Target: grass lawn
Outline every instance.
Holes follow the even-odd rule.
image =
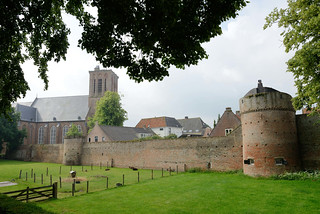
[[[179,173],[178,175],[161,177],[161,170],[154,173],[158,173],[155,179],[151,180],[149,175],[150,171],[145,171],[146,177],[138,185],[136,181],[122,187],[81,194],[79,193],[74,197],[69,197],[37,203],[35,204],[46,210],[58,213],[320,213],[320,182],[309,180],[302,181],[296,180],[291,181],[283,180],[277,180],[258,178],[251,178],[240,173],[238,174],[219,173],[215,172],[209,173]],[[28,170],[31,166],[35,169],[37,165],[41,166],[45,163],[29,163],[9,161],[4,164],[0,162],[0,179],[2,179],[5,167],[9,171],[15,171],[15,175],[23,165],[28,165]],[[119,170],[118,176],[125,172],[133,172],[126,169],[111,169],[108,173],[115,173]],[[96,172],[102,173],[97,166]],[[60,165],[55,164],[58,169]],[[4,192],[1,187],[0,192]],[[114,181],[119,180],[116,177]],[[130,175],[126,175],[129,179]],[[134,178],[136,174],[131,177]]]
[[[52,163],[29,162],[5,160],[0,160],[0,181],[11,181],[12,179],[19,184],[15,186],[1,187],[0,189],[0,193],[2,192],[18,190],[26,188],[28,185],[30,188],[51,184],[50,178],[52,175],[52,182],[58,182],[58,198],[70,197],[72,194],[72,186],[73,180],[70,175],[71,167]],[[127,185],[138,183],[138,171],[139,173],[139,182],[152,179],[152,170],[144,170],[134,171],[130,169],[112,168],[108,171],[104,170],[108,167],[98,166],[87,166],[72,166],[72,170],[76,171],[77,175],[76,179],[80,180],[80,184],[76,184],[75,195],[86,194],[87,188],[87,181],[89,181],[89,192],[96,191],[100,191],[106,189],[107,185],[107,176],[108,178],[108,188],[114,188],[117,182],[123,184],[123,174],[124,176],[124,184]],[[162,171],[154,170],[153,175],[154,180],[162,176]],[[169,176],[169,172],[164,171],[163,176]],[[20,170],[22,170],[21,179],[19,179]],[[61,176],[61,189],[60,187],[59,178]],[[36,174],[36,178],[34,181],[34,173]],[[42,181],[41,177],[43,177],[43,185]],[[175,174],[173,171],[171,175]],[[61,168],[61,175],[60,172],[60,166]],[[47,173],[47,167],[48,169],[48,176]],[[33,177],[31,178],[32,173]]]

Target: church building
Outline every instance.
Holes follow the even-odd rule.
[[[20,121],[18,125],[20,129],[26,129],[27,133],[27,137],[23,140],[25,145],[32,144],[62,144],[65,136],[72,124],[75,124],[82,133],[86,136],[88,128],[86,120],[93,115],[95,111],[96,102],[103,96],[105,91],[118,92],[118,76],[111,70],[100,70],[98,65],[93,71],[89,71],[90,78],[89,83],[89,95],[71,96],[57,97],[37,98],[32,102],[18,103],[14,106],[17,112],[20,112]]]

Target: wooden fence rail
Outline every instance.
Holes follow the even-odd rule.
[[[33,188],[31,188],[27,187],[26,189],[13,191],[1,193],[8,195],[8,196],[16,199],[16,200],[29,202],[30,201],[41,201],[46,200],[50,198],[57,198],[57,182],[53,183],[53,185],[44,186]]]

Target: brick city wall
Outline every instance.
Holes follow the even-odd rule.
[[[176,168],[177,165],[181,171],[186,163],[187,168],[197,167],[206,168],[209,166],[213,170],[225,171],[242,169],[242,147],[241,126],[227,137],[203,138],[191,138],[168,140],[158,140],[138,142],[100,142],[84,143],[81,151],[81,165],[88,165],[92,164],[97,165],[101,164],[110,166],[112,161],[115,167],[123,167],[134,166],[140,168],[151,168],[155,169],[168,168]],[[59,144],[49,145],[24,145],[14,154],[12,158],[21,160],[63,163],[64,153],[64,144]],[[73,141],[71,146],[74,147]]]
[[[301,115],[297,115],[296,118],[297,129],[300,154],[300,158],[302,163],[302,169],[316,169],[320,170],[320,116],[316,117],[312,117],[305,114]]]
[[[97,165],[101,163],[105,165],[113,163],[114,167],[123,167],[134,166],[140,168],[151,168],[155,169],[180,167],[178,169],[183,169],[185,163],[188,168],[198,167],[205,168],[209,167],[213,170],[225,171],[242,169],[242,148],[241,144],[242,140],[241,135],[241,129],[240,127],[227,137],[205,138],[191,138],[168,140],[158,140],[138,142],[112,142],[86,143],[83,145],[82,156],[82,165],[88,165],[92,164]]]
[[[104,165],[113,163],[115,167],[124,167],[133,166],[141,168],[175,168],[177,164],[179,169],[183,169],[184,163],[189,167],[199,167],[206,168],[209,162],[212,170],[226,171],[231,170],[242,169],[243,158],[242,155],[242,128],[238,127],[228,137],[190,138],[170,140],[160,140],[137,142],[109,142],[87,143],[83,144],[82,150],[78,150],[81,155],[81,164],[86,165],[94,164],[95,165],[103,164]],[[302,169],[320,169],[320,135],[319,126],[315,122],[320,120],[320,117],[309,117],[306,115],[298,115],[296,118],[297,130],[299,145],[299,154],[302,166]],[[11,158],[20,160],[59,163],[63,163],[64,153],[64,144],[44,145],[22,145]]]
[[[20,146],[14,154],[12,154],[11,158],[18,160],[29,161],[46,162],[55,163],[62,163],[63,160],[64,148],[63,144],[44,144],[40,145],[24,145]]]

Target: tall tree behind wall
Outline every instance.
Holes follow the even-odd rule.
[[[89,118],[89,127],[92,129],[96,121],[100,125],[122,126],[124,121],[127,120],[127,112],[122,108],[121,99],[120,95],[116,92],[106,91],[103,97],[98,101],[97,100],[95,115],[91,118]]]

